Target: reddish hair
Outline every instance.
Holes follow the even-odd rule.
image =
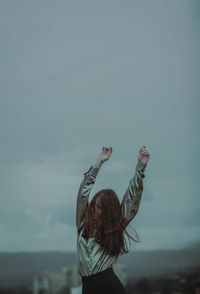
[[[113,256],[117,256],[121,254],[129,252],[125,238],[127,236],[130,244],[130,239],[136,242],[140,242],[138,235],[134,229],[133,230],[137,238],[133,238],[128,232],[126,228],[129,222],[124,216],[124,211],[117,195],[114,190],[110,189],[103,189],[96,193],[90,203],[86,211],[84,220],[82,226],[79,228],[78,233],[83,229],[82,236],[88,241],[89,237],[93,237],[97,243],[101,245],[101,250],[106,254]],[[96,199],[100,199],[101,214],[98,217],[95,212]],[[96,229],[96,233],[94,233]]]

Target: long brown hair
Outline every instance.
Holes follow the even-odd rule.
[[[117,256],[124,253],[128,253],[129,251],[125,237],[128,237],[129,243],[130,246],[130,239],[136,242],[140,242],[137,232],[132,228],[131,228],[136,236],[136,239],[130,235],[127,229],[129,222],[125,219],[123,210],[118,197],[114,190],[110,189],[103,189],[96,193],[93,197],[86,211],[83,223],[81,227],[79,228],[78,233],[83,229],[82,236],[88,241],[89,238],[93,237],[97,243],[101,245],[100,249],[106,254],[113,256]],[[96,203],[97,199],[101,199],[98,202],[100,203],[101,211],[100,215],[96,215]],[[94,234],[95,230],[97,232]]]

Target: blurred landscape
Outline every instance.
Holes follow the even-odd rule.
[[[171,278],[173,281],[181,277],[183,282],[183,275],[187,281],[190,276],[195,278],[195,286],[200,285],[200,245],[197,241],[193,246],[180,250],[141,251],[132,251],[119,257],[118,263],[124,265],[124,273],[126,277],[126,288],[129,289],[129,293],[132,293],[130,289],[135,287],[139,287],[140,291],[134,289],[134,293],[144,293],[150,292],[149,281],[162,281]],[[53,252],[40,252],[0,253],[0,293],[34,293],[33,288],[33,281],[35,276],[42,272],[59,272],[62,268],[69,267],[72,265],[76,265],[76,253]],[[200,293],[192,291],[187,293]],[[39,291],[38,293],[48,293]],[[175,292],[178,293],[185,293],[187,292]],[[157,293],[165,293],[163,292],[154,292]],[[172,292],[164,292],[167,293],[174,293]],[[167,289],[165,284],[165,291]]]

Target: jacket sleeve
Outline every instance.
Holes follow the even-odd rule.
[[[134,218],[138,211],[140,203],[143,190],[143,178],[145,177],[144,172],[147,165],[148,164],[143,164],[139,159],[138,161],[133,176],[129,183],[128,187],[123,197],[122,201],[121,206],[124,212],[124,215],[127,221],[127,225]]]
[[[100,168],[98,167],[95,164],[91,166],[88,171],[84,173],[84,177],[80,185],[77,198],[76,207],[76,223],[77,229],[78,229],[85,215],[86,210],[88,206],[88,199],[92,188],[95,182],[97,174],[98,174]]]

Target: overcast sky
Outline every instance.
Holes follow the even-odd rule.
[[[112,146],[113,150],[112,157],[101,167],[89,199],[102,188],[113,188],[121,200],[134,173],[139,150],[144,144],[150,154],[143,182],[144,189],[138,214],[131,223],[139,235],[142,242],[136,245],[137,250],[181,248],[188,246],[200,240],[199,194],[197,188],[200,173],[199,162],[200,150],[199,119],[199,88],[200,2],[195,0],[168,0],[124,1],[114,0],[56,1],[48,0],[22,1],[0,1],[1,60],[0,75],[0,210],[0,252],[61,250],[71,252],[76,252],[76,237],[75,214],[77,193],[84,174],[96,160],[103,146]]]

